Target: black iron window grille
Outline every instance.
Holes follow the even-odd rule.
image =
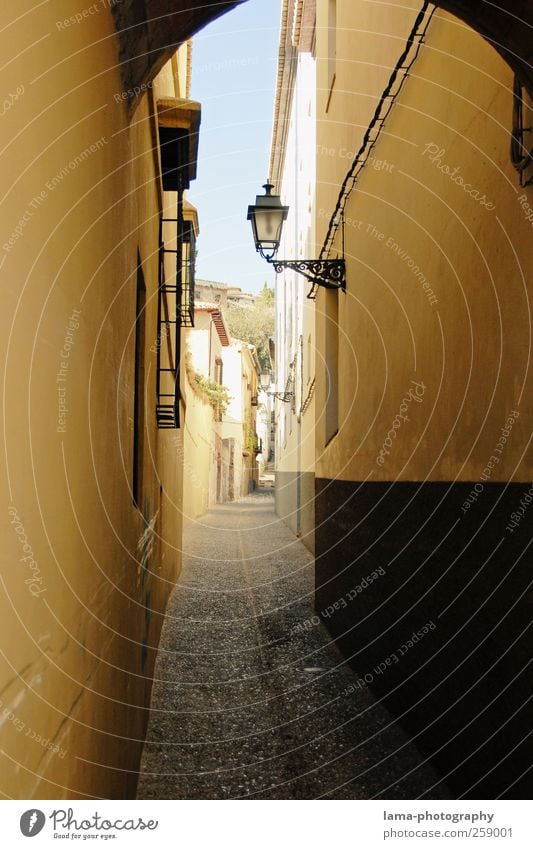
[[[181,328],[194,326],[194,292],[196,247],[193,221],[183,220],[183,203],[182,192],[178,188],[177,218],[162,217],[160,221],[159,246],[159,282],[157,368],[157,423],[160,428],[179,428],[179,379],[181,340]]]
[[[526,110],[523,93],[523,88],[519,78],[515,74],[513,90],[513,120],[510,151],[511,160],[520,177],[520,185],[525,186],[529,185],[533,182],[533,178],[526,178],[526,172],[533,163],[533,149],[529,151],[526,145],[526,134],[531,133],[532,128],[528,119],[528,126],[524,126],[524,114]]]
[[[182,328],[194,326],[194,271],[196,251],[194,222],[190,220],[187,209],[184,216],[184,192],[195,178],[200,117],[199,103],[173,98],[168,98],[157,101],[162,185],[165,201],[159,229],[158,310],[156,400],[156,415],[158,428],[180,428],[180,376],[182,341]],[[168,200],[175,205],[175,218],[169,211]]]
[[[181,293],[179,298],[181,321],[183,327],[194,327],[195,276],[196,245],[194,227],[192,221],[184,221],[183,251],[182,258],[183,271],[182,276],[182,286]]]
[[[162,218],[160,222],[159,253],[157,364],[156,390],[157,394],[156,416],[158,428],[176,428],[179,424],[179,382],[178,367],[180,347],[179,316],[176,307],[176,300],[177,289],[176,280],[171,277],[167,279],[165,258],[170,252],[175,252],[177,257],[177,250],[165,246],[164,235],[165,225],[170,224],[172,220]]]

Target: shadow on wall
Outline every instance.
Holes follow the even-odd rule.
[[[429,754],[453,791],[465,798],[529,798],[531,791],[531,699],[533,688],[530,668],[532,654],[531,623],[532,605],[530,556],[531,522],[512,519],[531,484],[486,484],[475,503],[469,508],[472,483],[360,483],[319,480],[317,486],[316,609],[359,677],[358,686],[368,686],[415,739],[420,749]]]

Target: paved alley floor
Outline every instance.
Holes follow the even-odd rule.
[[[432,770],[383,706],[376,702],[368,689],[349,689],[358,677],[345,663],[313,609],[313,558],[275,514],[273,496],[267,492],[216,508],[188,528],[185,539],[184,567],[169,605],[156,666],[150,719],[138,787],[138,799],[219,799],[242,798],[275,799],[385,799],[450,798]]]

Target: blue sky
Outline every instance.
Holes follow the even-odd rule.
[[[200,225],[198,248],[197,277],[225,282],[253,292],[258,292],[266,281],[273,286],[273,272],[255,252],[250,225],[246,220],[247,206],[254,201],[267,177],[275,88],[281,3],[277,0],[250,0],[228,13],[196,35],[193,44],[192,81],[191,97],[201,102],[202,109],[197,180],[191,184],[189,199],[198,209]]]

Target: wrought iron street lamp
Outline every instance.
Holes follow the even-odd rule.
[[[314,285],[330,289],[340,289],[345,291],[345,259],[289,260],[279,260],[275,258],[280,243],[283,224],[288,215],[289,207],[281,204],[280,196],[272,195],[273,184],[268,182],[263,186],[266,194],[256,196],[256,203],[248,207],[247,219],[251,221],[256,249],[266,261],[273,265],[275,272],[279,273],[284,269],[291,269],[303,275]]]
[[[262,390],[266,392],[269,388],[271,384],[271,372],[267,369],[263,369],[260,373],[260,385]]]

